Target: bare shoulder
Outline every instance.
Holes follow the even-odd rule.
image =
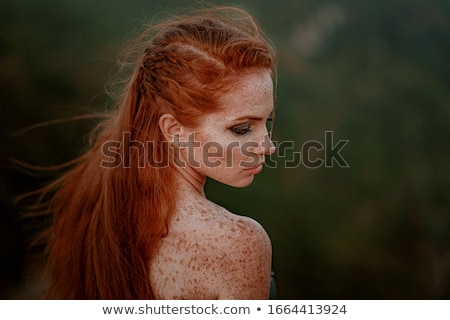
[[[269,295],[272,251],[270,240],[266,232],[259,223],[249,218],[241,217],[237,219],[236,226],[229,229],[228,241],[222,251],[228,253],[221,264],[222,278],[223,283],[220,298],[223,299],[267,299]]]
[[[231,252],[242,251],[245,255],[254,254],[262,251],[266,252],[268,250],[271,255],[271,244],[269,236],[259,222],[249,217],[236,215],[231,213],[226,213],[224,219],[225,223],[218,228],[214,228],[211,230],[220,236],[220,240],[224,239],[227,241],[219,241],[218,245],[223,247]],[[251,248],[255,250],[247,250]],[[234,246],[230,245],[234,244]]]
[[[218,206],[208,204],[202,208],[198,208],[187,217],[185,212],[175,219],[172,230],[164,240],[159,253],[153,264],[154,269],[152,273],[153,283],[159,297],[165,299],[267,299],[269,295],[272,251],[270,239],[263,227],[256,221],[250,218],[233,214]]]

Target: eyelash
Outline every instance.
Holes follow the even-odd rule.
[[[251,132],[250,125],[248,124],[244,124],[246,125],[241,125],[231,128],[232,132],[238,135],[244,135],[250,132]]]
[[[239,135],[244,135],[252,131],[250,128],[250,124],[243,124],[231,128],[231,131],[236,134]],[[272,116],[270,116],[266,121],[266,128],[270,128],[272,124]]]

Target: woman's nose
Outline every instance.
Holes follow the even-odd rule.
[[[260,142],[258,147],[256,148],[255,153],[260,154],[268,155],[272,155],[275,151],[276,149],[275,145],[272,141],[267,134],[266,134],[261,142]]]

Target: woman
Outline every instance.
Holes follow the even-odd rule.
[[[265,299],[269,296],[271,261],[271,243],[264,229],[252,219],[234,214],[206,199],[203,186],[207,177],[235,187],[246,187],[262,169],[265,155],[273,153],[274,148],[265,125],[272,117],[274,105],[273,80],[275,76],[275,52],[251,16],[241,9],[229,8],[201,9],[189,15],[173,18],[146,30],[136,43],[144,47],[114,112],[96,128],[93,144],[63,176],[41,191],[41,199],[50,199],[45,205],[48,212],[52,212],[52,223],[46,234],[49,284],[47,297],[55,299]]]

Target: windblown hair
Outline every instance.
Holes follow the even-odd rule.
[[[159,118],[166,113],[172,114],[183,126],[195,126],[203,114],[217,111],[219,107],[219,97],[235,83],[243,73],[258,69],[269,70],[274,78],[276,60],[274,49],[251,16],[243,9],[220,7],[199,10],[186,15],[173,17],[145,29],[132,45],[135,53],[137,47],[143,47],[134,63],[129,79],[115,103],[115,107],[93,132],[93,138],[87,151],[80,157],[74,160],[62,176],[37,192],[41,210],[51,217],[51,223],[45,232],[48,287],[46,298],[55,299],[154,299],[150,277],[150,262],[157,252],[160,239],[169,233],[170,220],[175,207],[176,196],[173,165],[158,167],[147,165],[143,168],[139,165],[148,161],[138,148],[117,147],[118,161],[113,167],[105,165],[105,144],[109,141],[123,141],[124,132],[128,134],[128,141],[143,142],[151,141],[153,158],[170,161],[171,156],[168,148],[163,148],[165,139],[158,125]]]

